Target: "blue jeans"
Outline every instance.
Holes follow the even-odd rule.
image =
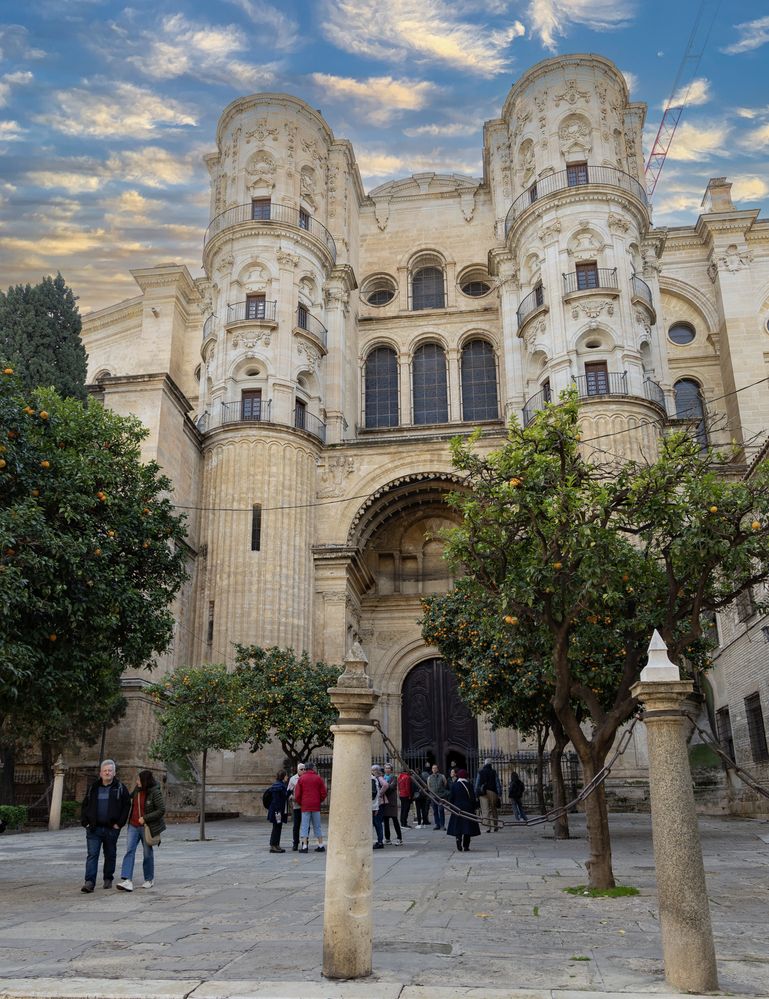
[[[432,805],[434,827],[440,829],[444,828],[445,822],[445,812],[444,807],[433,802]]]
[[[99,826],[92,829],[87,829],[87,856],[85,872],[85,881],[95,883],[97,879],[99,858],[102,848],[104,853],[103,878],[108,881],[113,880],[116,863],[116,848],[120,830]]]
[[[512,799],[512,803],[515,815],[518,820],[527,821],[527,815],[524,809],[520,800],[516,799]]]
[[[311,822],[316,839],[322,839],[320,811],[314,811],[312,812],[303,812],[301,820],[300,835],[302,839],[309,839],[309,833]]]
[[[379,809],[372,811],[372,820],[375,831],[376,832],[377,842],[381,844],[383,843],[383,819],[379,812]]]
[[[127,827],[127,838],[126,851],[122,861],[121,870],[121,878],[132,880],[137,847],[141,842],[143,849],[143,872],[145,881],[154,880],[154,853],[152,848],[145,843],[143,833],[144,826],[134,826],[130,824]]]

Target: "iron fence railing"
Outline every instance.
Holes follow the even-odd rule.
[[[214,236],[226,229],[239,224],[252,221],[261,225],[281,224],[290,226],[307,232],[323,244],[335,263],[337,254],[335,242],[331,234],[325,226],[304,210],[275,203],[267,205],[248,203],[227,209],[212,219],[205,233],[203,245],[204,249]]]
[[[664,391],[660,385],[655,381],[650,379],[646,379],[643,384],[644,394],[645,398],[659,406],[667,414],[667,409]]]
[[[534,417],[535,413],[544,408],[545,404],[552,401],[552,396],[550,388],[545,388],[536,393],[525,402],[523,409],[523,420],[524,426],[528,425]]]
[[[209,338],[207,337],[214,335],[215,325],[217,317],[213,314],[205,320],[203,327],[202,339],[204,343]]]
[[[323,345],[325,350],[327,347],[327,329],[322,322],[305,308],[301,306],[297,307],[295,320],[296,328],[311,334]]]
[[[650,308],[653,307],[653,299],[651,289],[645,281],[634,274],[631,278],[632,290],[633,296],[639,298],[647,304]]]
[[[544,305],[544,290],[542,285],[539,285],[520,302],[517,312],[518,329],[522,327],[528,317],[538,309]]]
[[[599,185],[619,188],[633,196],[645,206],[648,206],[648,198],[644,187],[632,176],[614,167],[588,165],[581,171],[563,170],[539,179],[514,200],[505,219],[505,238],[516,220],[525,210],[547,195],[572,188],[590,185]]]
[[[618,289],[617,268],[595,268],[591,270],[577,271],[563,274],[564,296],[579,291],[587,291],[609,289]]]
[[[326,424],[317,416],[304,410],[296,409],[294,419],[294,426],[298,429],[302,429],[316,437],[324,443],[326,439]]]
[[[244,321],[264,321],[275,322],[277,318],[277,301],[256,300],[248,300],[226,305],[225,323],[228,325],[235,322]]]
[[[325,443],[326,437],[326,425],[320,418],[311,413],[295,409],[293,421],[289,423],[274,419],[271,410],[271,400],[261,401],[250,398],[246,400],[218,403],[209,411],[204,412],[196,421],[197,428],[202,433],[224,426],[236,424],[267,424],[289,426],[303,430]]]
[[[574,376],[574,381],[577,387],[579,398],[583,399],[597,396],[618,395],[627,395],[627,372],[620,373],[603,371],[599,371],[580,376]]]

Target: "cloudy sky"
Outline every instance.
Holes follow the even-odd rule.
[[[352,140],[367,190],[389,179],[425,169],[481,176],[482,122],[496,116],[516,76],[541,59],[562,53],[595,51],[614,60],[629,80],[633,99],[648,102],[648,145],[654,137],[700,6],[700,0],[373,0],[138,0],[131,7],[108,0],[26,0],[0,5],[0,288],[61,270],[86,312],[137,293],[128,269],[177,260],[199,274],[201,237],[207,223],[208,179],[200,158],[214,148],[215,126],[221,110],[237,96],[261,90],[287,91],[320,108],[336,135]],[[653,215],[658,226],[693,222],[709,177],[728,174],[738,208],[759,207],[769,215],[769,14],[766,0],[741,0],[720,5],[685,111],[655,194]]]

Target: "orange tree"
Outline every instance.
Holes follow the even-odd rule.
[[[11,795],[14,749],[35,739],[44,743],[89,742],[123,711],[119,677],[128,668],[146,667],[169,645],[174,625],[169,605],[185,578],[184,522],[174,514],[167,493],[171,485],[154,463],[142,463],[139,450],[146,431],[136,419],[118,416],[94,402],[84,407],[77,399],[63,399],[51,388],[26,394],[11,367],[0,364],[0,695],[0,741],[4,757],[5,798]]]
[[[316,749],[330,745],[332,741],[330,727],[338,718],[327,690],[335,685],[343,668],[320,661],[312,663],[305,651],[300,657],[292,649],[268,648],[238,645],[235,671],[241,684],[249,727],[248,740],[254,753],[274,739],[278,741],[291,767],[309,758]]]
[[[658,628],[673,657],[686,670],[704,665],[708,615],[728,607],[739,595],[769,578],[769,463],[763,462],[746,482],[726,478],[719,470],[720,456],[701,450],[697,442],[679,433],[660,439],[658,460],[648,464],[598,461],[605,454],[580,441],[578,401],[573,394],[544,409],[525,429],[512,422],[504,447],[485,456],[476,453],[474,439],[453,442],[453,464],[466,474],[468,491],[452,498],[464,520],[450,537],[446,557],[490,599],[494,626],[522,632],[522,645],[534,632],[543,642],[542,668],[552,689],[552,708],[579,756],[586,782],[602,768],[619,728],[638,707],[629,690],[639,676],[653,628]],[[605,793],[602,785],[586,800],[590,885],[610,888],[614,883]],[[499,685],[516,681],[506,660],[499,667]],[[590,721],[581,723],[579,706]]]

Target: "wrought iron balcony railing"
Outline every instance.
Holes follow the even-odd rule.
[[[542,285],[539,285],[520,302],[517,312],[517,320],[519,329],[523,326],[527,318],[545,304],[544,299],[544,290]]]
[[[268,205],[248,203],[227,209],[212,220],[205,233],[203,245],[204,249],[214,236],[226,229],[239,224],[251,221],[267,226],[274,224],[288,225],[307,232],[321,242],[330,254],[332,261],[336,263],[336,248],[334,239],[326,227],[305,210],[274,203]]]
[[[296,328],[308,332],[320,341],[325,349],[327,348],[327,329],[323,323],[302,306],[298,306],[296,312],[295,320]]]
[[[580,270],[563,275],[564,295],[570,294],[581,291],[604,290],[613,290],[618,289],[617,268],[595,268],[590,270]]]
[[[645,281],[634,274],[631,278],[632,290],[633,296],[638,298],[647,303],[650,308],[653,308],[653,299],[651,289]]]
[[[552,401],[551,389],[546,387],[535,394],[526,401],[523,408],[523,420],[524,426],[528,425],[534,417],[535,413],[544,408],[545,404]]]
[[[614,167],[588,165],[583,171],[563,170],[539,179],[513,201],[505,220],[505,238],[508,234],[514,223],[526,209],[544,197],[553,193],[587,185],[600,185],[620,188],[633,196],[645,206],[648,206],[648,198],[644,187],[632,176]]]
[[[248,300],[226,305],[226,325],[236,322],[245,321],[258,321],[277,322],[277,302],[258,299],[246,299]]]
[[[305,431],[325,443],[326,437],[326,424],[316,416],[297,407],[294,411],[293,423],[287,424],[273,419],[271,413],[271,400],[263,401],[251,397],[238,401],[218,403],[211,411],[203,414],[197,421],[198,429],[203,433],[220,427],[237,424],[259,424],[288,425]]]
[[[598,396],[627,395],[627,372],[618,373],[603,371],[594,371],[582,376],[574,376],[574,381],[577,387],[579,398],[584,399]]]
[[[208,338],[214,334],[215,328],[216,316],[212,314],[205,321],[203,326],[202,339],[204,343]]]
[[[643,384],[644,394],[645,398],[651,402],[657,405],[667,414],[667,409],[664,391],[660,385],[655,381],[651,379],[646,379]]]
[[[326,437],[326,425],[322,420],[313,414],[296,407],[294,415],[294,426],[298,429],[304,430],[325,443]]]

